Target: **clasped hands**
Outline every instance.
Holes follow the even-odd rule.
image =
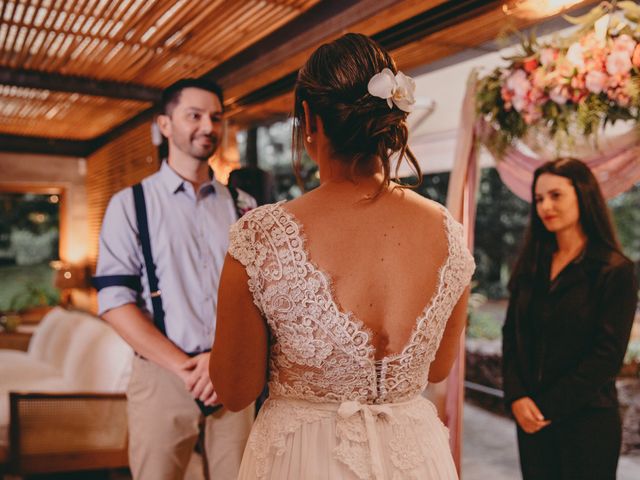
[[[195,399],[199,399],[207,406],[215,405],[218,397],[210,378],[209,371],[209,362],[210,352],[202,353],[190,358],[181,365],[179,372],[180,377],[184,382],[187,389]]]
[[[550,421],[545,419],[535,403],[530,397],[523,397],[513,402],[511,405],[512,412],[519,426],[528,434],[532,434],[537,432],[551,423]]]

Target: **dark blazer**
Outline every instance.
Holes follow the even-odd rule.
[[[618,405],[615,384],[615,378],[621,367],[629,339],[637,304],[637,283],[633,263],[619,253],[593,245],[588,245],[583,255],[564,269],[553,282],[549,282],[550,258],[541,265],[542,280],[534,282],[527,278],[516,279],[512,285],[512,292],[503,331],[503,384],[506,405],[509,411],[512,402],[524,396],[530,396],[547,419],[557,421],[586,407],[614,407]]]

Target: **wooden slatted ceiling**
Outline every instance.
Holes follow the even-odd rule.
[[[88,256],[91,264],[95,266],[97,260],[99,232],[107,205],[113,194],[120,190],[138,182],[158,169],[157,149],[150,143],[150,123],[144,123],[99,150],[87,159],[87,172],[86,181],[87,193],[89,241]]]
[[[71,94],[11,86],[0,85],[0,132],[19,135],[40,136],[45,132],[47,137],[83,140],[88,140],[122,123],[133,116],[151,106],[151,104],[129,100],[113,100],[102,97],[77,94]]]
[[[15,68],[60,73],[91,78],[135,83],[161,88],[184,76],[200,76],[218,64],[286,23],[318,2],[320,0],[247,0],[231,2],[224,0],[0,0],[0,65]]]
[[[505,15],[500,2],[488,2],[485,9],[462,22],[453,24],[399,48],[392,49],[391,53],[400,69],[406,72],[410,70],[477,46],[495,39],[504,29],[525,29],[535,24],[538,20]],[[290,113],[293,107],[293,91],[288,92],[261,103],[239,107],[232,105],[228,112],[229,117],[238,125],[250,125],[267,121],[272,118]],[[260,77],[262,80],[267,76],[274,79],[293,69],[296,64],[304,62],[314,48],[309,48],[283,60]],[[409,13],[414,15],[426,10],[419,10],[417,2],[410,0],[399,2],[397,11],[391,14],[396,15],[395,24],[402,21],[411,15],[403,16]],[[372,35],[380,31],[385,15],[378,15],[358,25],[354,30]],[[237,98],[258,87],[255,76],[252,84],[248,82],[233,86],[225,91],[228,99]],[[568,11],[598,3],[598,0],[584,0]],[[429,8],[445,2],[435,0],[429,0]]]

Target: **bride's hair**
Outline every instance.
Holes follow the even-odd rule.
[[[299,71],[295,87],[294,127],[293,136],[294,169],[299,177],[301,156],[304,148],[304,131],[305,117],[302,102],[307,100],[311,112],[321,118],[325,132],[337,158],[350,163],[352,172],[367,169],[376,156],[380,159],[384,172],[384,181],[382,188],[388,186],[391,180],[391,157],[398,152],[398,160],[395,172],[396,176],[401,162],[404,158],[415,172],[418,179],[416,186],[420,184],[422,176],[417,160],[407,145],[408,133],[406,122],[407,113],[395,106],[391,109],[385,100],[368,94],[368,83],[373,76],[388,67],[395,75],[398,69],[389,53],[366,35],[349,33],[330,43],[321,45]]]

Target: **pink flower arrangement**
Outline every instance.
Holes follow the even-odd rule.
[[[532,38],[522,41],[523,55],[512,59],[508,67],[498,69],[479,81],[477,93],[477,110],[487,120],[497,125],[498,131],[508,142],[525,135],[528,126],[542,124],[553,133],[563,131],[568,135],[570,123],[577,123],[583,130],[584,135],[588,136],[607,123],[619,120],[634,120],[640,124],[640,43],[635,35],[638,30],[623,26],[614,28],[617,24],[598,33],[592,22],[570,40],[566,39],[556,44],[540,44]]]
[[[632,79],[631,70],[640,66],[640,46],[636,40],[627,34],[608,39],[605,46],[595,40],[594,33],[589,33],[565,50],[549,45],[540,48],[533,54],[523,59],[514,61],[510,68],[506,69],[507,75],[501,94],[507,110],[513,108],[520,113],[527,112],[522,118],[528,125],[542,118],[532,112],[541,111],[546,102],[551,101],[559,105],[578,104],[591,95],[603,94],[624,108],[630,105],[627,84]]]

